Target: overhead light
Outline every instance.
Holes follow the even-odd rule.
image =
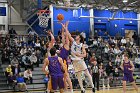
[[[124,3],[127,3],[129,1],[127,0],[123,0]]]

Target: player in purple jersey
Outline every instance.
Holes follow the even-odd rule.
[[[65,90],[67,90],[67,82],[70,88],[71,92],[72,93],[73,93],[73,89],[71,80],[68,72],[68,68],[67,59],[69,55],[69,48],[70,50],[69,46],[69,42],[68,33],[66,30],[65,32],[63,27],[62,30],[62,36],[61,34],[62,38],[62,44],[63,44],[61,48],[60,49],[60,56],[63,60],[64,66],[65,67],[64,70],[65,70],[64,79]]]
[[[50,49],[54,46],[55,42],[55,39],[51,31],[52,30],[48,30],[47,32],[50,37],[50,42],[49,40],[46,44],[46,50],[47,50],[45,55],[45,59],[46,59],[46,58],[51,56],[50,53]],[[48,85],[47,92],[50,93],[51,88],[52,90],[51,82],[51,78],[49,78]],[[48,76],[49,72],[47,72],[48,71],[48,67],[46,65],[46,71],[45,73],[48,77],[49,75]],[[46,60],[44,60],[44,61],[45,61]]]
[[[124,60],[121,65],[122,66],[120,66],[123,71],[124,76],[123,77],[123,93],[126,93],[126,81],[129,81],[135,89],[137,92],[138,93],[138,88],[134,80],[133,76],[134,66],[132,62],[132,60],[131,62],[128,58],[128,56],[126,53],[124,56]]]
[[[51,57],[46,58],[44,62],[43,69],[44,73],[45,72],[47,71],[45,69],[47,65],[48,67],[49,73],[51,77],[51,82],[53,91],[52,89],[51,92],[52,93],[54,93],[54,90],[58,89],[56,88],[59,87],[60,91],[60,93],[65,93],[63,91],[64,87],[64,83],[63,79],[64,75],[64,69],[63,71],[64,67],[64,66],[62,58],[61,58],[57,56],[56,55],[56,49],[54,47],[50,49],[50,51]]]

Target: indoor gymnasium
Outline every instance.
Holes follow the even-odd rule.
[[[140,0],[0,0],[0,93],[140,93],[140,23]]]

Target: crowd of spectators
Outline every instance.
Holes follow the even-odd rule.
[[[12,36],[12,39],[10,35],[8,35],[4,38],[3,39],[2,44],[3,48],[2,46],[3,49],[1,53],[2,53],[2,57],[1,58],[2,64],[8,64],[8,67],[6,69],[5,74],[7,78],[9,85],[17,85],[19,90],[20,91],[27,90],[26,83],[33,83],[32,72],[34,69],[34,67],[39,67],[39,64],[42,63],[42,62],[44,58],[46,47],[45,43],[47,43],[47,41],[41,41],[44,39],[37,36],[32,36],[30,35],[26,36],[25,35],[26,39],[20,38],[20,36],[15,36],[17,35]],[[26,69],[23,71],[21,73],[21,69]],[[12,88],[15,89],[15,86]],[[27,37],[29,36],[30,38]],[[44,42],[44,44],[42,43]]]
[[[91,67],[92,74],[94,78],[93,79],[94,84],[96,85],[95,82],[96,80],[97,85],[97,89],[99,89],[99,78],[103,80],[103,82],[102,83],[105,88],[104,81],[107,81],[107,87],[110,87],[110,84],[112,81],[117,82],[121,76],[120,74],[121,72],[120,68],[121,62],[122,62],[124,58],[124,54],[128,54],[131,61],[132,59],[133,63],[134,61],[135,67],[139,67],[140,65],[140,50],[138,46],[136,46],[136,44],[133,39],[125,38],[123,37],[119,39],[117,39],[114,37],[110,37],[109,39],[98,37],[99,38],[90,39],[89,43],[89,47],[91,48],[90,52],[92,49],[92,54],[90,53],[88,54],[91,54],[90,60],[92,68]],[[97,52],[99,49],[99,53]],[[103,79],[108,79],[106,80]],[[97,61],[97,65],[96,63]],[[106,63],[108,64],[105,64]]]

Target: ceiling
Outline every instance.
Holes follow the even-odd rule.
[[[112,11],[116,11],[120,10],[127,11],[134,11],[140,13],[140,0],[42,0],[43,4],[43,6],[49,5],[52,4],[58,6],[65,6],[65,2],[68,1],[70,1],[70,7],[84,7],[89,9],[93,8],[98,9],[108,9]],[[39,0],[7,0],[9,3],[10,4],[15,1],[19,1],[26,2],[28,3],[24,5],[31,4],[28,6],[34,5],[33,9],[34,7],[35,9],[35,5],[37,8],[37,1]],[[127,2],[124,2],[125,1]]]
[[[108,9],[114,11],[122,10],[125,11],[134,11],[139,13],[140,11],[140,0],[70,0],[70,6],[73,7],[83,7],[87,8],[91,9],[89,8],[102,9]],[[56,5],[59,6],[64,6],[66,1],[68,0],[43,0],[43,3]]]
[[[46,6],[48,6],[52,4],[54,6],[56,6],[62,8],[71,8],[73,9],[83,7],[89,9],[98,9],[105,10],[103,9],[109,10],[113,12],[114,12],[114,16],[117,11],[122,10],[124,12],[134,11],[135,12],[140,13],[140,0],[42,0],[42,8],[46,8]],[[38,0],[5,0],[3,1],[7,1],[10,7],[12,6],[16,10],[17,10],[23,19],[25,19],[30,18],[28,17],[34,14],[38,11]],[[70,6],[65,7],[67,6],[64,4],[68,1],[70,1]]]

